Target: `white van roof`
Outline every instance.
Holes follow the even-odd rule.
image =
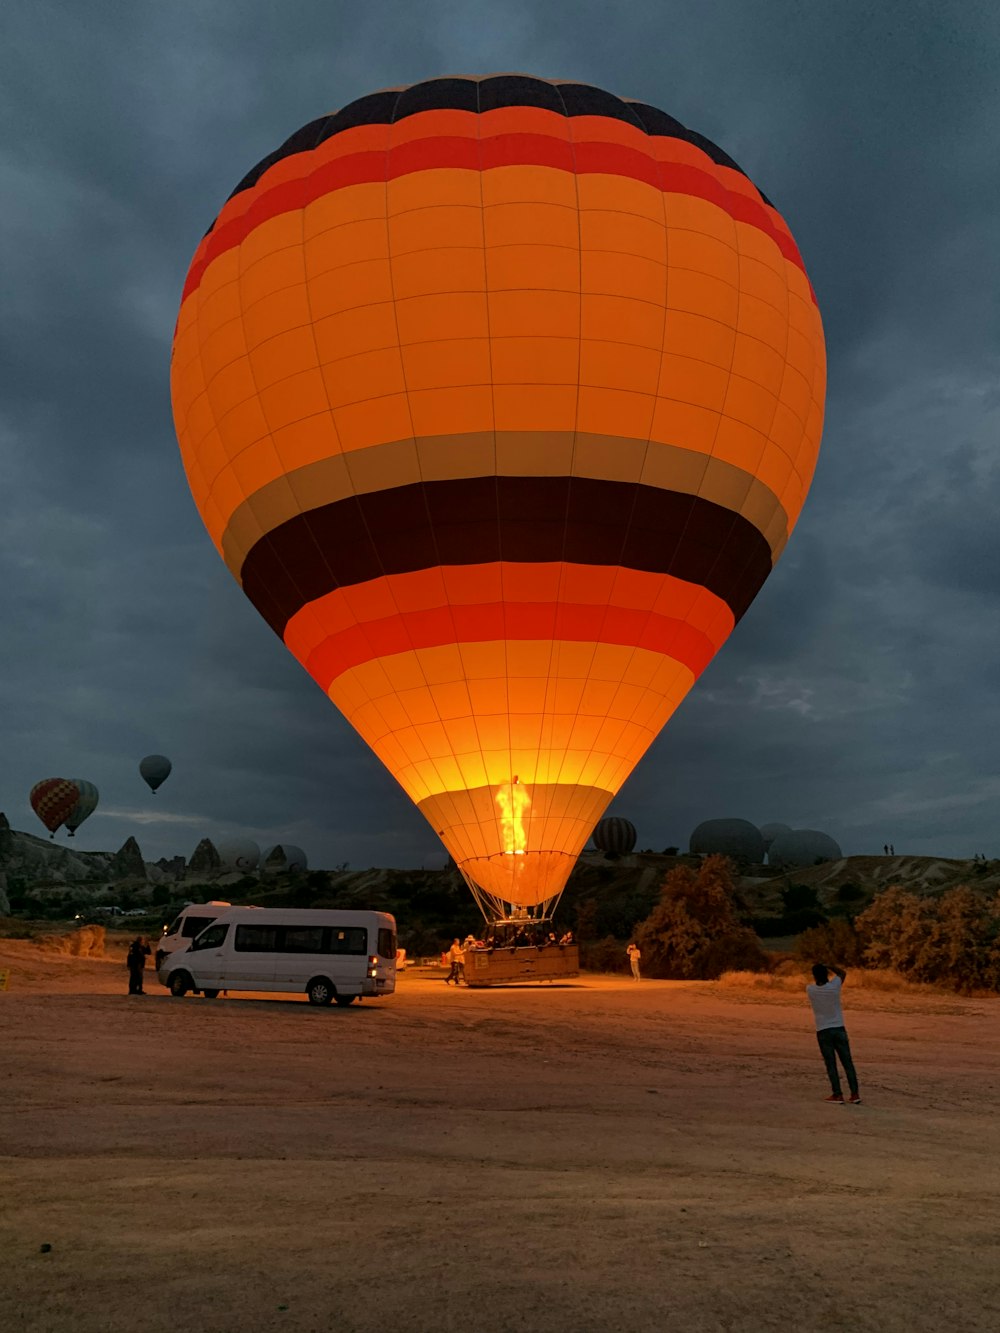
[[[395,918],[389,913],[373,910],[294,908],[264,908],[244,906],[235,906],[217,916],[216,924],[252,918],[256,924],[269,923],[291,925],[365,924],[376,918],[389,923],[395,929]]]

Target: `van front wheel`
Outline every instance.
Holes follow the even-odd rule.
[[[318,1006],[328,1006],[334,998],[334,988],[328,979],[321,977],[311,979],[307,987],[306,991],[310,1004]]]
[[[185,996],[192,987],[192,982],[190,976],[185,972],[181,971],[173,974],[170,979],[169,987],[171,995],[178,998]]]
[[[352,1004],[356,997],[353,995],[337,994],[335,998],[336,1000],[336,1004],[340,1007],[346,1007]]]

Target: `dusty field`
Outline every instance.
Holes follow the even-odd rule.
[[[330,1331],[415,1330],[536,1331],[864,1330],[972,1333],[1000,1328],[998,1061],[1000,1002],[849,991],[849,1024],[867,1105],[831,1108],[804,999],[707,985],[587,979],[574,986],[472,993],[408,974],[393,999],[340,1010],[314,1010],[295,1000],[169,998],[150,975],[148,998],[127,998],[122,964],[41,955],[30,944],[0,940],[0,967],[12,968],[11,989],[0,997],[0,1329],[30,1333]]]

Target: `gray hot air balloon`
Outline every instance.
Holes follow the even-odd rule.
[[[288,843],[280,843],[263,851],[260,863],[262,871],[266,874],[276,874],[284,871],[301,872],[306,870],[308,866],[308,859],[304,849]]]
[[[797,829],[781,835],[773,842],[769,850],[769,864],[783,869],[804,868],[825,861],[841,860],[843,854],[837,842],[827,834],[817,830]]]
[[[738,818],[722,818],[704,821],[691,833],[689,846],[692,853],[723,854],[740,863],[751,864],[761,864],[764,853],[764,846],[760,831],[751,822]]]
[[[153,754],[143,758],[139,765],[140,774],[154,794],[170,774],[172,767],[171,761],[165,755]]]
[[[768,851],[772,843],[781,835],[792,832],[791,826],[778,822],[773,822],[761,826],[760,831],[764,843],[765,851]]]
[[[69,832],[69,836],[73,837],[77,828],[93,813],[99,803],[99,792],[95,785],[82,779],[72,779],[79,791],[79,797],[71,813],[64,821],[64,825]]]
[[[256,868],[260,859],[260,849],[257,843],[248,838],[235,838],[221,841],[217,847],[222,866],[229,870],[249,872]]]

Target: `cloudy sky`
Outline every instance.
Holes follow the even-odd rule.
[[[234,833],[304,845],[313,865],[418,865],[440,845],[419,814],[244,598],[210,545],[187,489],[172,426],[168,386],[170,343],[183,277],[199,238],[243,172],[302,124],[370,90],[443,74],[516,70],[592,83],[661,107],[730,151],[788,219],[808,265],[826,325],[830,381],[824,442],[811,495],[783,562],[612,807],[637,823],[641,847],[682,843],[699,820],[720,814],[825,829],[851,854],[880,850],[1000,856],[1000,376],[1000,171],[1000,7],[975,0],[841,0],[837,5],[771,0],[500,3],[267,0],[14,0],[4,7],[0,48],[0,262],[4,297],[0,336],[0,707],[0,804],[15,827],[43,832],[28,804],[29,787],[41,776],[89,777],[101,788],[101,807],[77,837],[83,849],[113,849],[135,833],[147,857],[191,851],[199,838]],[[154,800],[138,779],[137,761],[150,750],[170,754],[176,771]]]

